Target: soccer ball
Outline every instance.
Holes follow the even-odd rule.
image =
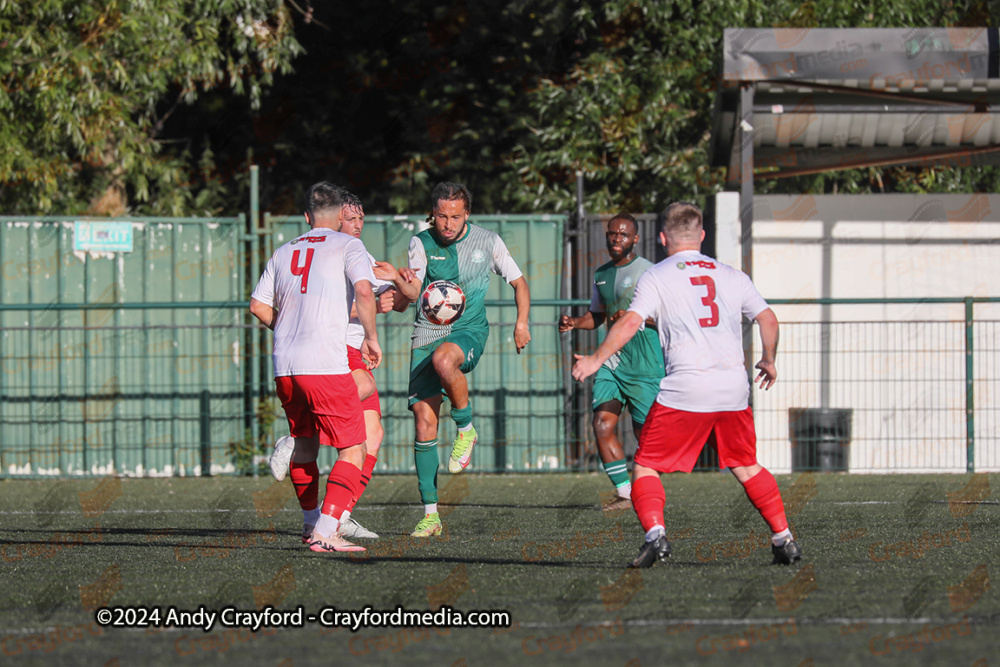
[[[448,325],[457,320],[463,312],[465,307],[465,295],[459,286],[451,281],[439,280],[428,285],[421,297],[421,309],[430,322],[437,325]]]

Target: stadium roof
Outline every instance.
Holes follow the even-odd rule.
[[[712,166],[728,168],[727,186],[734,188],[758,180],[869,166],[908,165],[971,165],[1000,164],[1000,48],[997,28],[873,29],[754,29],[727,29],[724,34],[724,52],[713,121]],[[741,178],[741,164],[753,169],[754,179]]]

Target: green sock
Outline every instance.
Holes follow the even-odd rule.
[[[613,483],[617,488],[624,484],[629,483],[629,477],[625,458],[619,460],[605,463],[603,463],[603,467]]]
[[[414,457],[416,470],[418,478],[418,486],[423,504],[437,503],[438,499],[437,482],[437,476],[439,465],[437,446],[437,439],[425,442],[414,441]]]
[[[450,413],[458,428],[467,427],[472,421],[472,414],[471,401],[465,408],[459,409],[452,408]]]

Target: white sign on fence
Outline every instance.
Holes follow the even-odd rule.
[[[110,222],[76,221],[74,225],[74,250],[79,251],[116,252],[133,252],[133,226],[131,222]]]

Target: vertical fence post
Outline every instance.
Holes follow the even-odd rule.
[[[244,266],[248,268],[245,280],[247,299],[254,288],[259,275],[258,270],[258,258],[259,202],[259,167],[255,164],[251,164],[250,169],[251,186],[250,191],[250,218],[248,222],[248,242],[243,246],[246,255]],[[248,328],[244,337],[245,354],[243,371],[245,375],[244,392],[244,410],[249,412],[245,417],[245,424],[257,429],[256,421],[251,422],[249,415],[254,413],[252,396],[253,390],[254,372],[250,365],[254,354],[260,355],[262,350],[253,350],[254,337],[252,329]],[[244,312],[244,321],[250,324],[255,324],[249,313]],[[253,477],[258,477],[258,467],[254,461],[252,468]],[[261,440],[252,432],[254,443]],[[263,333],[259,338],[263,341]],[[247,156],[252,157],[252,152]],[[251,158],[248,162],[253,163]]]
[[[207,388],[200,392],[199,404],[200,408],[200,436],[201,458],[201,476],[206,477],[211,477],[211,435],[210,392]]]
[[[506,454],[507,438],[506,418],[507,414],[505,388],[502,386],[494,390],[494,472],[504,472],[506,469],[507,458]]]
[[[966,439],[967,473],[975,473],[975,428],[974,395],[974,302],[972,297],[965,297],[965,350],[966,398],[965,402],[966,414]]]

